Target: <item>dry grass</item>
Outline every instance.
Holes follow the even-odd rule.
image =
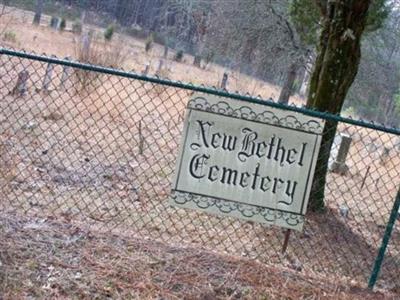
[[[350,282],[341,282],[336,279],[323,279],[308,275],[299,276],[295,271],[270,267],[256,262],[230,256],[218,255],[199,249],[176,247],[154,242],[91,232],[70,223],[62,223],[49,218],[19,218],[13,215],[2,215],[0,219],[0,292],[2,299],[180,299],[347,299],[375,299],[395,299],[396,295],[385,292],[370,292]]]

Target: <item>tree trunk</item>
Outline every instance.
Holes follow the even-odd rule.
[[[327,8],[323,13],[323,26],[320,38],[317,57],[313,72],[311,76],[310,87],[307,103],[307,107],[330,113],[336,114],[340,113],[344,100],[349,89],[354,80],[357,73],[361,55],[360,47],[361,37],[364,31],[369,7],[372,0],[356,0],[350,1],[338,0],[336,1],[328,1]],[[326,121],[320,150],[310,196],[309,207],[313,210],[322,210],[324,207],[324,195],[329,156],[338,123],[334,121]]]
[[[292,63],[289,67],[287,75],[283,86],[279,97],[278,102],[284,104],[288,104],[289,100],[290,97],[293,91],[293,90],[298,68],[296,63]]]
[[[35,16],[34,14],[33,24],[39,25],[40,24],[41,16],[43,8],[44,0],[37,0],[36,3]]]

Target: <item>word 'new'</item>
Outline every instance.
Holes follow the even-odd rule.
[[[237,152],[237,157],[241,162],[245,162],[249,157],[264,158],[278,162],[281,167],[288,165],[296,164],[301,167],[303,166],[307,143],[303,143],[297,148],[291,148],[286,146],[282,138],[277,136],[274,134],[266,140],[260,140],[257,132],[247,127],[242,129],[240,138],[224,133],[222,133],[214,129],[214,124],[210,122],[206,122],[201,120],[196,120],[199,135],[198,142],[192,142],[191,147],[194,151],[202,147],[216,149],[220,149],[231,152],[237,150],[237,146],[240,145],[240,151]]]

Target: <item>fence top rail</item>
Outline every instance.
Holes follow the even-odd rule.
[[[309,116],[350,124],[393,134],[400,135],[400,128],[388,127],[384,125],[358,119],[347,118],[342,116],[326,112],[317,111],[304,106],[300,107],[293,105],[288,105],[275,102],[271,99],[263,99],[260,97],[255,97],[247,94],[245,95],[237,93],[228,92],[227,90],[214,87],[210,87],[166,79],[155,76],[149,76],[123,70],[84,63],[58,58],[54,56],[50,57],[45,55],[38,55],[34,53],[30,53],[23,51],[18,51],[11,49],[0,47],[0,55],[5,55],[27,59],[35,60],[40,62],[56,64],[100,73],[144,81],[162,85],[184,89],[233,99],[240,100],[295,112],[301,113]]]

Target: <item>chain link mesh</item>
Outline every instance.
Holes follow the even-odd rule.
[[[182,130],[185,107],[193,91],[186,89],[154,83],[145,79],[135,79],[2,54],[0,60],[0,198],[0,210],[6,214],[24,214],[61,219],[67,222],[77,222],[94,230],[103,230],[187,246],[200,247],[220,252],[249,257],[265,262],[281,264],[300,270],[311,270],[325,274],[350,277],[363,282],[369,277],[399,185],[400,141],[399,136],[342,122],[338,123],[331,155],[339,150],[340,133],[348,135],[352,140],[346,163],[348,169],[343,175],[329,171],[325,188],[326,209],[324,213],[309,212],[303,232],[293,232],[286,255],[281,255],[284,229],[170,207],[167,203]],[[397,224],[381,272],[380,283],[393,288],[398,287],[400,233]]]

